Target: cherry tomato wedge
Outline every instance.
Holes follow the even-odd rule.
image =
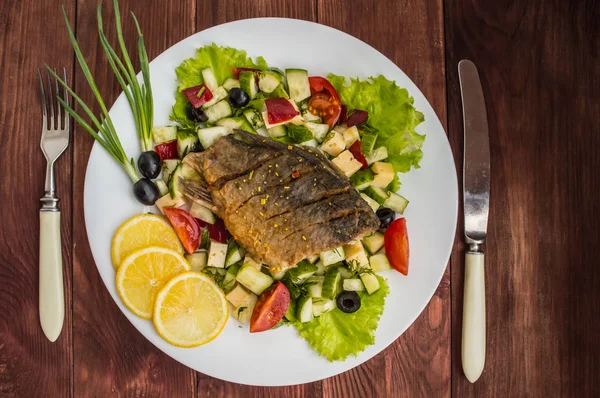
[[[271,124],[287,121],[292,119],[296,116],[300,114],[288,100],[284,98],[265,98],[265,103],[267,110],[268,122]]]
[[[409,246],[408,235],[405,218],[401,218],[392,222],[385,231],[384,240],[385,251],[392,267],[404,275],[408,275],[409,259]]]
[[[348,116],[347,123],[348,127],[351,127],[357,125],[362,124],[366,122],[368,118],[368,112],[366,111],[360,110],[356,109],[358,110],[354,110],[350,116]]]
[[[182,92],[190,102],[194,108],[198,108],[213,98],[213,94],[209,88],[203,84],[185,89]]]
[[[195,218],[186,211],[182,209],[174,208],[163,208],[163,212],[167,217],[175,230],[185,249],[190,254],[194,253],[199,248],[201,239],[201,230],[199,225]]]
[[[228,238],[231,236],[229,232],[226,228],[221,218],[217,218],[214,224],[207,224],[207,228],[209,232],[210,238],[217,241],[221,243],[226,243]]]
[[[290,293],[286,286],[278,280],[274,285],[260,295],[253,311],[250,323],[250,333],[262,332],[270,329],[277,325],[282,319],[286,312],[290,303]]]
[[[360,161],[362,164],[362,166],[360,170],[364,170],[368,168],[368,163],[362,151],[362,146],[361,141],[357,140],[350,146],[349,150],[352,154],[356,160]]]
[[[161,161],[169,159],[178,159],[177,141],[173,140],[165,143],[159,144],[154,147],[155,152],[158,154]]]
[[[240,72],[249,71],[259,71],[259,69],[242,67],[231,67],[231,70],[233,74],[236,79],[239,79],[239,76]]]
[[[328,80],[322,77],[316,76],[314,77],[309,77],[309,81],[311,93],[312,94],[308,104],[310,112],[322,118],[324,122],[328,124],[330,128],[333,128],[340,118],[342,111],[342,106],[340,102],[338,93]]]

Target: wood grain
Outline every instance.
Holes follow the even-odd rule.
[[[486,2],[447,0],[445,9],[446,25],[450,134],[457,162],[462,156],[462,124],[456,64],[461,58],[469,58],[479,67],[486,99],[490,131],[492,185],[488,243],[486,248],[487,328],[488,351],[485,371],[478,382],[472,386],[463,376],[460,360],[463,246],[459,241],[454,252],[452,273],[453,341],[452,394],[459,397],[560,397],[596,397],[600,395],[600,354],[599,293],[600,273],[598,253],[600,211],[597,170],[600,166],[598,121],[600,117],[600,3],[592,1],[569,2],[551,1]]]
[[[420,2],[416,1],[389,2],[388,7],[375,0],[364,0],[349,7],[347,2],[340,0],[318,0],[318,21],[346,32],[364,41],[380,51],[399,66],[417,85],[432,105],[443,125],[446,125],[446,104],[443,17],[443,6],[441,1]],[[364,397],[369,396],[450,396],[450,316],[449,271],[447,271],[436,293],[425,310],[413,325],[394,343],[383,352],[366,363],[350,371],[323,381],[324,396]]]
[[[71,200],[72,186],[71,175],[72,149],[67,150],[55,165],[57,193],[60,199],[62,246],[65,294],[65,318],[61,334],[56,342],[52,343],[45,337],[40,326],[38,307],[39,221],[40,198],[44,195],[44,177],[46,162],[39,147],[42,123],[40,95],[37,68],[44,68],[44,62],[57,67],[66,67],[72,79],[72,60],[67,37],[57,38],[51,46],[44,46],[47,31],[62,28],[62,16],[57,7],[42,2],[28,1],[3,1],[0,14],[0,128],[0,166],[4,173],[0,189],[2,201],[0,216],[3,225],[0,243],[0,396],[38,396],[40,391],[56,396],[70,396],[72,387],[71,282]],[[67,13],[73,15],[74,1],[64,1]]]
[[[106,397],[111,395],[182,397],[195,395],[195,375],[193,371],[170,358],[153,346],[134,328],[117,307],[104,285],[95,266],[89,247],[83,217],[83,188],[86,165],[93,140],[80,127],[75,128],[74,185],[78,187],[74,193],[74,221],[73,225],[74,241],[73,255],[74,261],[73,319],[74,367],[74,392],[77,397],[83,396]],[[144,32],[147,50],[151,59],[178,41],[194,32],[194,2],[156,1],[135,2],[121,0],[120,4],[125,36],[129,49],[135,49],[135,28],[129,15],[130,11],[134,11]],[[98,41],[96,14],[97,1],[79,1],[77,5],[77,35],[93,74],[99,82],[112,82],[100,86],[106,102],[110,105],[121,91],[106,61]],[[110,32],[109,39],[114,43],[115,39],[112,6],[111,2],[103,2],[103,16],[106,31]],[[79,68],[76,77],[76,89],[89,103],[93,103],[91,94]]]

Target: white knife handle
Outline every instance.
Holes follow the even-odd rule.
[[[60,211],[40,211],[40,249],[39,256],[39,310],[41,326],[47,338],[53,342],[58,338],[62,329],[64,318],[64,295],[61,245],[60,222]]]
[[[486,324],[485,301],[484,262],[484,254],[480,252],[467,252],[465,260],[465,274],[464,291],[463,314],[462,337],[462,364],[465,375],[470,382],[473,383],[481,376],[485,363],[486,345]]]

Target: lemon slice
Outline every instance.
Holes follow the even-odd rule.
[[[180,253],[170,249],[154,246],[135,251],[123,260],[116,274],[117,291],[126,306],[137,315],[145,319],[151,319],[154,303],[159,290],[171,279],[175,276],[191,269],[190,265]]]
[[[228,320],[229,310],[227,301],[221,289],[208,276],[195,272],[185,272],[173,278],[160,290],[156,299],[153,316],[154,325],[159,334],[168,342],[179,347],[192,347],[202,345],[212,340],[219,335]]]
[[[152,214],[142,214],[133,217],[124,222],[118,229],[113,237],[111,252],[113,266],[118,269],[122,260],[135,251],[145,247],[154,246],[158,246],[172,249],[183,255],[183,247],[178,237],[168,221],[163,217]]]

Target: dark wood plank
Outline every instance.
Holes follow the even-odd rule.
[[[75,396],[95,396],[99,397],[115,395],[181,397],[195,395],[195,376],[194,372],[165,355],[139,334],[120,311],[106,290],[96,269],[88,244],[83,217],[83,188],[86,165],[93,140],[80,128],[75,130],[74,184],[77,188],[74,193],[74,315],[73,319]],[[142,27],[148,52],[151,59],[178,41],[194,32],[194,2],[164,1],[155,0],[143,2],[121,1],[121,13],[124,23],[124,34],[130,49],[135,49],[136,34],[129,12],[134,11]],[[110,105],[121,91],[107,63],[98,41],[96,18],[97,1],[78,1],[77,36],[97,81],[105,83],[100,85],[103,96]],[[114,40],[114,21],[111,2],[103,2],[106,31],[111,32],[109,39]],[[77,68],[76,89],[87,101],[93,101],[81,71]],[[62,27],[58,32],[62,35],[67,34]]]
[[[198,31],[223,23],[235,20],[256,17],[285,17],[316,21],[315,4],[313,0],[251,0],[229,1],[222,3],[217,7],[213,1],[207,0],[197,0],[197,27]],[[296,386],[269,388],[253,387],[230,383],[198,373],[198,397],[208,396],[215,397],[294,397],[320,397],[322,394],[320,382]]]
[[[446,0],[446,25],[450,134],[458,164],[462,155],[462,119],[456,66],[461,59],[469,58],[479,67],[486,100],[490,131],[492,186],[488,242],[486,250],[487,354],[485,372],[476,384],[471,385],[463,375],[460,360],[464,246],[459,240],[454,253],[452,275],[453,317],[453,395],[460,397],[542,397],[546,396],[595,397],[600,396],[600,352],[599,293],[600,273],[598,253],[600,211],[597,170],[600,166],[598,124],[600,116],[600,22],[600,2],[518,1],[508,3],[462,0]]]
[[[441,1],[419,2],[410,1],[399,4],[395,2],[365,1],[357,2],[349,6],[349,2],[341,0],[318,0],[318,21],[346,32],[368,43],[391,59],[411,78],[426,96],[444,125],[446,121],[446,103],[444,53],[443,9]],[[361,366],[323,382],[324,396],[450,396],[450,320],[449,271],[447,271],[440,286],[428,306],[417,320],[398,340],[382,353]]]
[[[72,391],[71,276],[72,271],[71,250],[71,202],[72,183],[71,178],[72,148],[68,149],[55,164],[57,194],[60,198],[63,269],[65,293],[65,319],[61,334],[55,343],[48,341],[40,326],[38,307],[39,238],[39,199],[44,195],[44,176],[46,163],[39,146],[42,122],[37,68],[43,68],[44,62],[57,67],[66,67],[72,79],[73,58],[68,50],[69,43],[67,37],[59,37],[49,43],[46,33],[62,28],[62,15],[56,5],[31,0],[23,1],[3,1],[0,5],[0,127],[1,156],[0,166],[5,172],[0,190],[2,201],[0,214],[3,224],[0,250],[0,396],[71,396]],[[63,1],[70,16],[74,15],[74,1]]]

